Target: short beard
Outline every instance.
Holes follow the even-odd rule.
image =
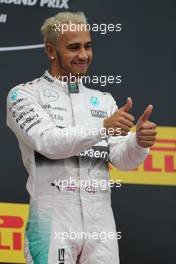
[[[67,74],[67,71],[62,62],[62,59],[59,51],[57,49],[56,51],[58,64],[59,68],[64,72],[64,76],[71,76],[69,75],[74,76],[79,79],[80,77],[86,75],[84,74],[80,75],[79,73],[71,73]]]

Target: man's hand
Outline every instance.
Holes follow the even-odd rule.
[[[132,127],[133,125],[134,120],[135,120],[133,116],[128,113],[129,111],[132,107],[132,99],[129,97],[128,96],[126,104],[124,105],[119,109],[111,116],[108,118],[104,120],[104,127],[106,128],[107,134],[113,135],[114,136],[119,135],[119,129],[122,136],[126,136]]]
[[[153,110],[153,106],[151,105],[149,105],[145,110],[143,114],[139,119],[137,123],[136,128],[137,141],[138,145],[144,148],[151,147],[155,142],[157,133],[156,128],[157,127],[155,123],[151,122],[148,120]]]

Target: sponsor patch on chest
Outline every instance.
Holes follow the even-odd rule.
[[[108,115],[106,111],[97,110],[93,109],[91,109],[91,114],[93,117],[104,118],[108,116]]]

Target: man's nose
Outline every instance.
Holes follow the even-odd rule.
[[[83,48],[82,47],[79,51],[78,56],[79,59],[86,60],[88,59],[88,55],[85,49]]]

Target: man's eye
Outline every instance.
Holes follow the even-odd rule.
[[[89,44],[84,47],[87,49],[92,48],[92,44]]]
[[[76,50],[80,48],[77,46],[73,46],[68,48],[71,50]]]

